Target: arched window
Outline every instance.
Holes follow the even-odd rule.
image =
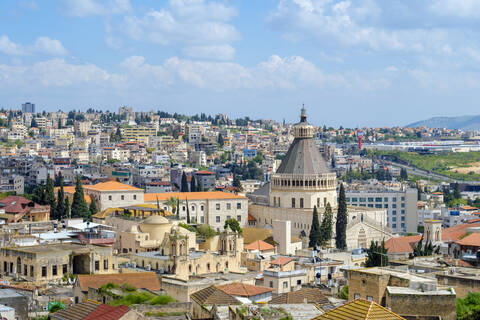
[[[210,271],[210,263],[207,263],[207,270]]]
[[[192,271],[192,265],[189,265],[188,268],[190,274]]]
[[[16,272],[20,274],[21,272],[21,259],[19,256],[17,259],[17,268]]]

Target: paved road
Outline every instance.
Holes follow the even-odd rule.
[[[439,180],[447,182],[456,182],[458,181],[449,177],[445,176],[435,173],[426,171],[415,167],[402,164],[385,160],[380,160],[385,163],[394,167],[407,169],[407,173],[410,175],[415,175],[423,177],[427,179],[432,179]],[[461,182],[465,182],[467,181],[463,181]]]

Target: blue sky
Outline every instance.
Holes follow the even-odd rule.
[[[480,95],[480,0],[364,0],[360,1],[312,0],[5,0],[0,2],[0,107],[17,107],[24,101],[34,101],[40,110],[94,109],[115,110],[122,105],[130,105],[139,110],[162,110],[192,114],[202,112],[296,121],[301,103],[305,103],[311,123],[338,126],[385,126],[402,125],[431,116],[477,114]]]

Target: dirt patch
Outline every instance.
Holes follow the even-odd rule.
[[[472,162],[474,163],[470,163],[468,166],[464,167],[453,167],[449,170],[452,172],[456,172],[462,174],[468,174],[471,172],[475,173],[476,174],[480,174],[480,162]]]

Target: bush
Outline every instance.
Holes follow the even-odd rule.
[[[158,295],[160,296],[156,296],[150,300],[150,304],[153,305],[165,305],[169,303],[177,301],[175,299],[168,295]]]
[[[121,289],[126,292],[135,292],[137,289],[133,286],[130,285],[126,283],[122,285]]]
[[[337,298],[348,300],[348,285],[345,285],[339,292],[337,296],[339,297]]]
[[[214,236],[217,235],[217,232],[207,224],[204,224],[197,227],[197,233],[201,236],[206,237],[204,238],[209,238]]]
[[[110,303],[114,306],[124,305],[128,306],[136,304],[140,304],[145,303],[153,298],[153,295],[149,293],[143,292],[141,293],[134,293],[128,294],[117,300],[115,300]]]

